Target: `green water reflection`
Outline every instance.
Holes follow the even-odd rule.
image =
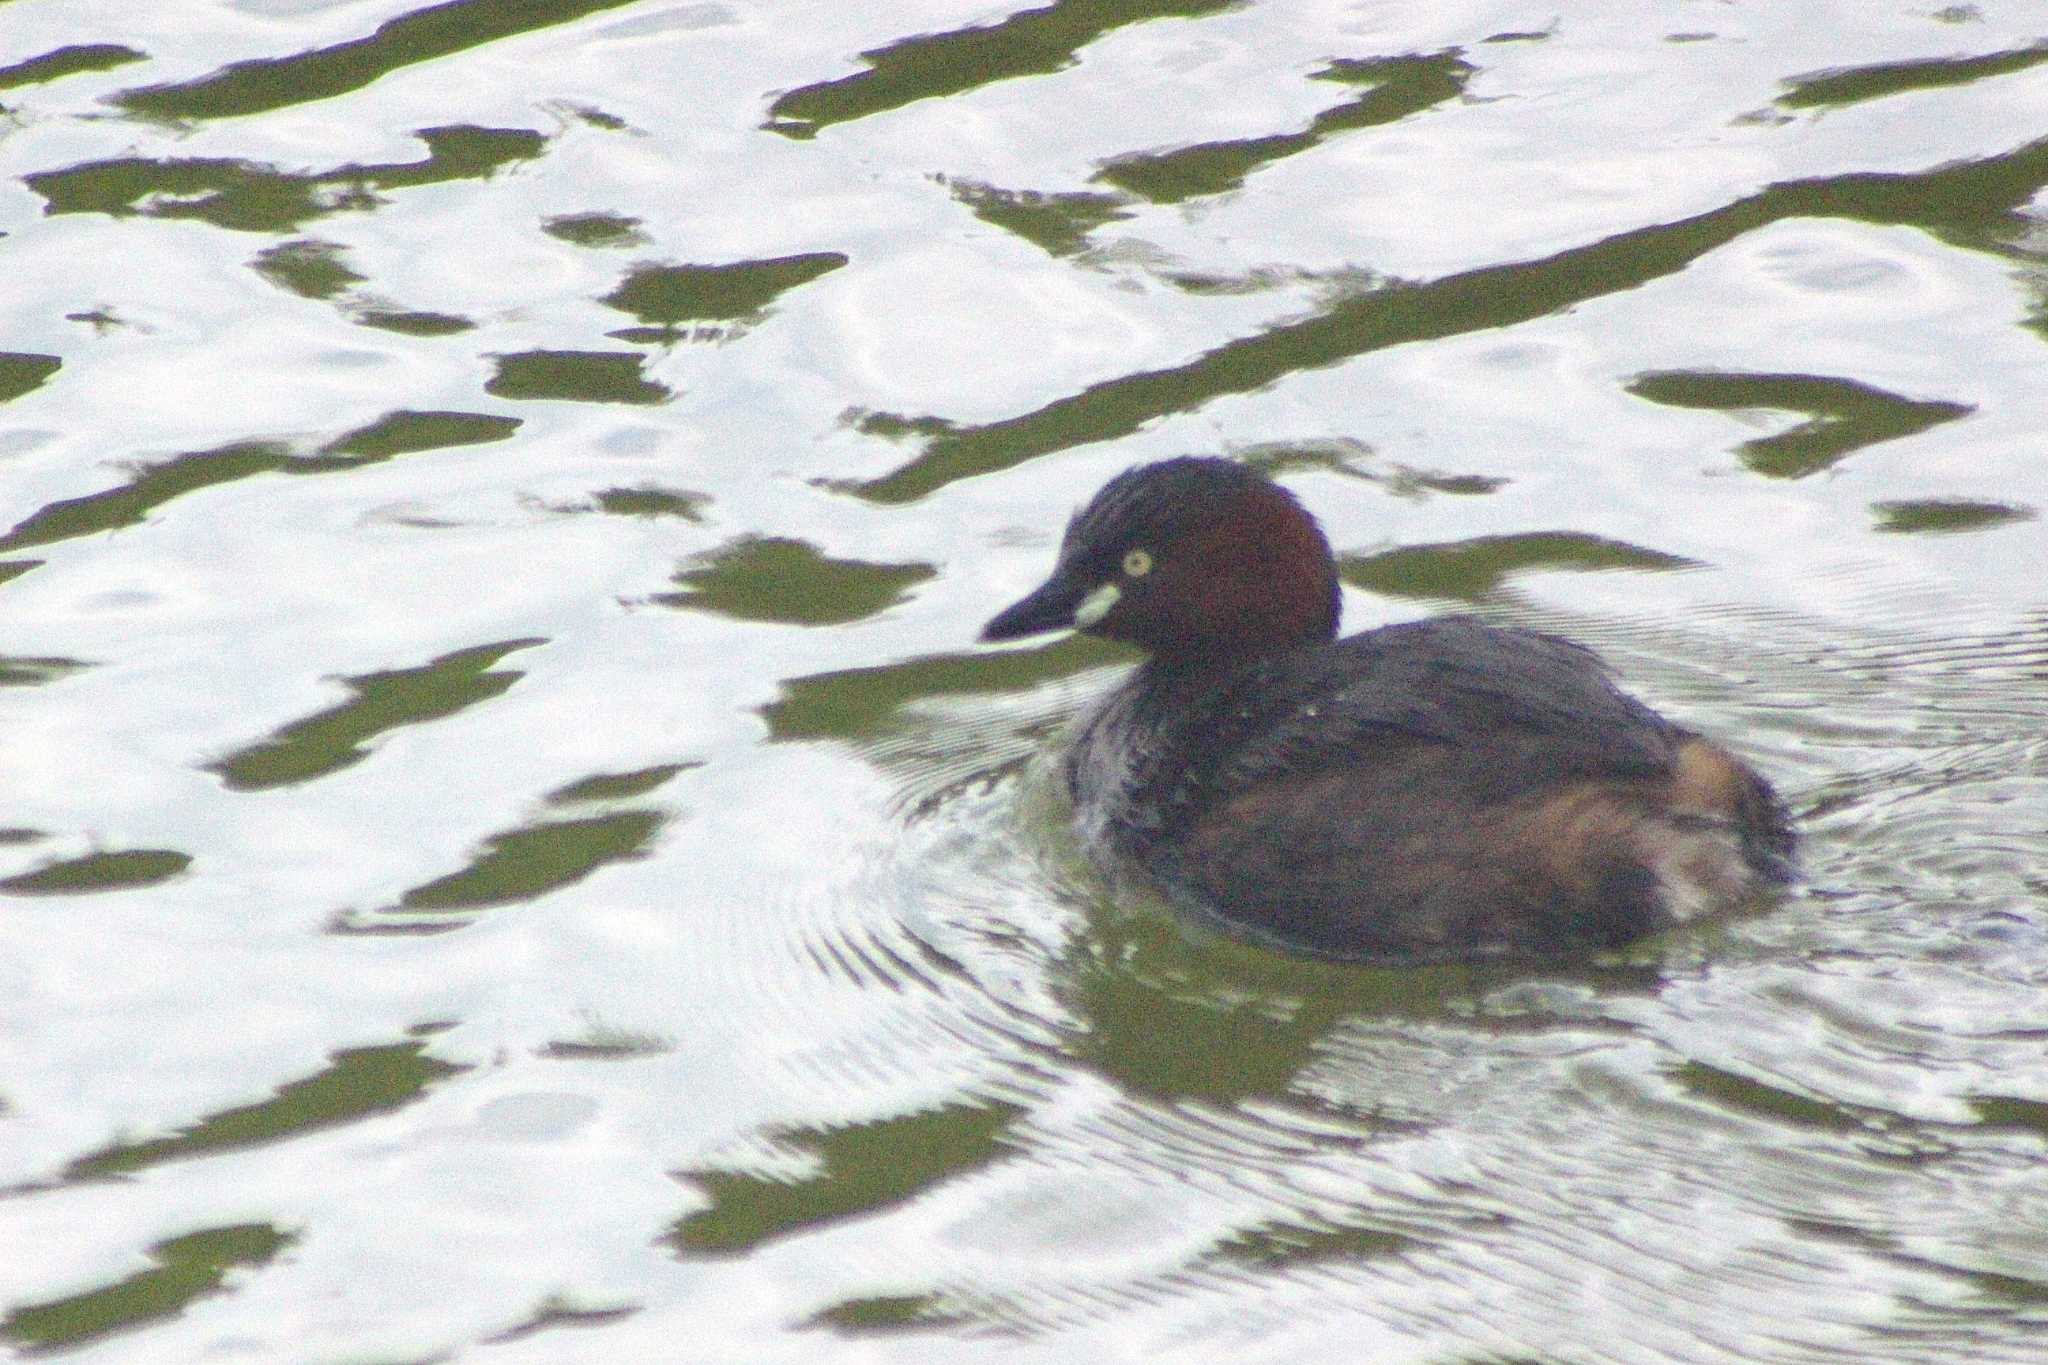
[[[360,468],[401,455],[508,439],[520,424],[519,419],[474,413],[397,411],[320,446],[312,453],[301,455],[282,442],[253,441],[182,455],[163,463],[144,466],[126,483],[100,493],[50,503],[0,537],[0,551],[46,545],[142,523],[151,511],[188,493],[265,474],[324,474]]]
[[[398,1043],[336,1051],[321,1072],[277,1087],[271,1097],[255,1104],[216,1112],[167,1137],[115,1144],[75,1160],[65,1170],[66,1179],[83,1180],[130,1174],[159,1164],[294,1138],[311,1132],[389,1112],[421,1098],[435,1085],[468,1069],[424,1056],[425,1039],[413,1039]],[[413,1031],[422,1034],[438,1031],[429,1025]]]
[[[358,90],[391,73],[501,39],[571,21],[590,14],[632,3],[628,0],[451,0],[403,14],[382,24],[368,37],[278,58],[237,62],[200,80],[140,88],[122,93],[117,100],[133,113],[153,118],[187,120],[240,117],[326,99]]]
[[[120,44],[101,43],[65,46],[35,57],[0,68],[0,90],[51,81],[78,74],[108,70],[146,58],[144,53]]]
[[[1318,114],[1305,132],[1197,144],[1167,152],[1133,154],[1112,159],[1094,178],[1156,203],[1175,203],[1199,196],[1221,194],[1241,187],[1246,177],[1264,165],[1310,150],[1334,134],[1391,123],[1460,96],[1475,69],[1454,50],[1439,54],[1338,61],[1311,75],[1310,79],[1368,87],[1362,94]]]
[[[869,617],[903,600],[909,588],[936,575],[934,567],[920,564],[890,564],[829,558],[805,543],[789,539],[747,537],[706,556],[702,566],[681,571],[674,579],[685,591],[657,594],[652,600],[663,605],[706,611],[742,620],[771,621],[813,626],[843,624]]]
[[[24,182],[47,201],[47,214],[89,213],[199,220],[227,229],[252,232],[287,232],[334,213],[371,211],[384,202],[378,193],[488,177],[504,167],[541,156],[548,139],[535,131],[459,125],[420,129],[415,133],[429,148],[421,161],[370,165],[350,164],[325,172],[287,172],[270,165],[240,159],[127,157],[86,163],[24,177]]]
[[[1903,438],[1971,414],[1971,404],[1941,401],[1916,401],[1852,380],[1807,375],[1669,371],[1642,375],[1629,384],[1629,391],[1652,401],[1680,407],[1743,412],[1760,409],[1807,413],[1811,418],[1780,434],[1743,442],[1736,450],[1746,468],[1768,477],[1800,478],[1831,468],[1852,452],[1881,442]]]
[[[389,730],[445,718],[503,694],[524,676],[522,671],[494,667],[509,654],[545,643],[541,638],[526,638],[467,648],[446,654],[418,667],[368,673],[338,680],[355,696],[349,701],[284,726],[266,738],[208,765],[232,790],[253,791],[310,781],[339,771],[369,757],[369,741]]]
[[[1162,18],[1195,18],[1232,9],[1239,0],[1066,0],[1062,3],[1021,10],[992,25],[913,37],[860,54],[870,70],[852,76],[797,88],[774,99],[764,129],[794,138],[809,139],[826,127],[875,115],[922,100],[960,94],[1004,80],[1051,73],[1070,65],[1081,48],[1126,25]]]
[[[710,1205],[679,1220],[668,1239],[679,1252],[695,1255],[737,1255],[772,1239],[815,1229],[824,1224],[879,1211],[908,1200],[934,1184],[993,1164],[1011,1149],[1004,1136],[1022,1112],[1013,1105],[994,1103],[982,1105],[952,1104],[924,1112],[826,1130],[790,1130],[772,1135],[776,1143],[814,1159],[817,1173],[800,1179],[774,1179],[718,1169],[692,1170],[685,1177],[707,1197]]]
[[[2014,213],[2048,182],[2048,140],[2003,156],[1965,161],[1918,173],[1869,173],[1781,182],[1721,208],[1674,222],[1624,232],[1541,259],[1483,268],[1422,283],[1396,283],[1342,300],[1309,316],[1217,347],[1185,365],[1121,376],[1013,418],[972,426],[943,425],[914,460],[857,488],[863,496],[881,503],[913,502],[959,479],[996,472],[1055,451],[1132,434],[1153,419],[1195,408],[1224,395],[1251,393],[1288,376],[1389,347],[1521,323],[1669,275],[1743,235],[1791,217],[1846,217],[1872,223],[1918,226],[1968,250],[2005,251],[2026,226]]]
[[[232,1269],[266,1265],[295,1238],[267,1224],[255,1223],[211,1228],[158,1242],[147,1250],[155,1266],[108,1285],[65,1298],[17,1307],[0,1319],[0,1333],[32,1348],[65,1348],[174,1316],[194,1301],[220,1291]]]

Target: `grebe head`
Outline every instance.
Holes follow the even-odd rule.
[[[1169,662],[1221,659],[1333,639],[1337,629],[1339,593],[1334,561],[1320,527],[1290,493],[1257,471],[1221,458],[1182,457],[1129,470],[1113,479],[1068,523],[1051,579],[987,623],[981,638],[995,642],[1067,627],[1134,644]]]

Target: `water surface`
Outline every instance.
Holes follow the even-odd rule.
[[[0,0],[0,1351],[87,1361],[1110,1360],[1481,1362],[2038,1361],[2048,1336],[2048,391],[2043,376],[2048,70],[2030,4],[1428,5],[1085,0],[1011,8],[540,0],[184,0],[122,17],[66,0]],[[1353,629],[1453,609],[1563,631],[1605,651],[1633,691],[1738,749],[1779,781],[1807,831],[1806,883],[1757,912],[1564,970],[1335,968],[1201,936],[1152,905],[1116,902],[1071,851],[1045,773],[1061,727],[1127,660],[1093,641],[976,648],[979,623],[1043,574],[1066,512],[1118,469],[1180,453],[1227,453],[1273,471],[1318,513],[1340,551]]]

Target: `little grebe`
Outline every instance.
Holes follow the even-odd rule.
[[[1787,879],[1795,835],[1771,786],[1745,763],[1617,690],[1594,654],[1558,637],[1459,616],[1383,627],[1337,641],[1339,593],[1335,562],[1321,529],[1290,493],[1257,472],[1220,458],[1178,458],[1124,472],[1069,522],[1050,581],[988,622],[981,637],[994,642],[1067,627],[1130,643],[1151,655],[1083,719],[1063,768],[1084,842],[1097,858],[1142,869],[1171,898],[1243,936],[1318,955],[1387,963],[1545,956],[1610,948]]]

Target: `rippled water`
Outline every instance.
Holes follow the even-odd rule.
[[[65,0],[0,2],[0,1350],[100,1361],[1345,1360],[1389,1363],[2048,1359],[2048,388],[2048,48],[2030,3],[1435,4],[1076,0],[1040,8],[595,0],[182,0],[129,11]],[[1353,628],[1457,607],[1564,631],[1605,650],[1634,689],[1773,773],[1808,831],[1807,885],[1766,910],[1573,970],[1367,970],[1306,962],[1195,935],[1152,905],[1114,905],[1069,847],[1043,770],[1059,728],[1120,660],[1089,641],[997,652],[969,644],[982,620],[1041,574],[1066,511],[1119,468],[1183,452],[1229,452],[1280,473],[1341,547]]]

